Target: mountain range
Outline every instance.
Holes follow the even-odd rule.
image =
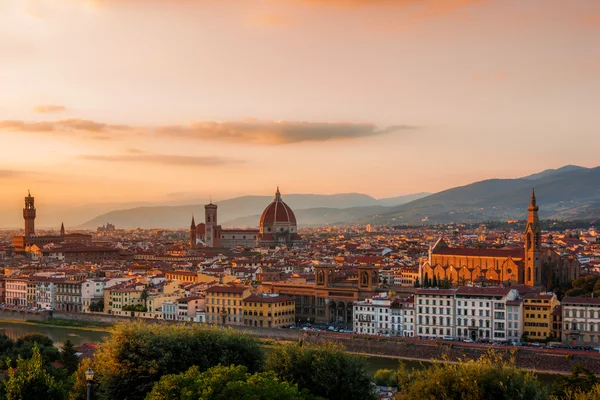
[[[578,219],[591,220],[600,218],[600,167],[591,168],[569,165],[558,169],[552,169],[515,179],[489,179],[435,193],[419,193],[391,198],[377,199],[365,194],[355,193],[327,195],[305,194],[284,194],[283,199],[294,211],[300,226],[356,224],[422,224],[464,222],[500,221],[512,219],[525,219],[531,193],[534,186],[540,210],[540,218],[547,219],[570,220]],[[203,221],[204,204],[176,205],[156,205],[131,202],[131,207],[105,212],[82,224],[80,228],[95,228],[109,221],[121,228],[180,228],[188,226],[192,215],[196,216],[197,223]],[[219,221],[223,226],[254,227],[258,225],[261,213],[272,200],[274,196],[243,196],[217,202],[219,209]]]

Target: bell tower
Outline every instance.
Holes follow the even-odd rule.
[[[192,218],[190,229],[190,249],[195,250],[196,248],[197,237],[195,220],[193,215]]]
[[[31,196],[28,190],[28,195],[25,199],[25,206],[23,210],[23,217],[25,221],[25,236],[31,236],[35,235],[35,226],[36,210],[34,204],[34,197]]]
[[[205,241],[207,247],[217,247],[220,242],[219,237],[216,236],[221,234],[218,233],[217,212],[217,205],[211,203],[206,205],[205,206],[205,229],[206,227],[205,236],[206,240]]]
[[[539,208],[537,204],[534,190],[532,188],[532,193],[528,210],[528,215],[525,236],[524,252],[525,256],[524,265],[524,284],[532,286],[541,286],[541,229],[538,216],[538,212]]]

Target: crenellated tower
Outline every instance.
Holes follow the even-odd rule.
[[[217,210],[217,205],[212,204],[212,200],[209,204],[205,205],[205,242],[207,247],[219,247],[220,239],[218,231]]]
[[[524,261],[524,284],[532,286],[541,286],[541,272],[542,268],[541,251],[541,229],[538,216],[539,207],[537,205],[534,188],[532,191],[528,213],[527,223],[525,231],[525,245],[524,252],[525,256]]]
[[[25,199],[25,207],[23,210],[23,217],[25,221],[25,236],[31,236],[35,235],[35,226],[36,210],[34,204],[34,196],[33,198],[28,190],[28,195]]]

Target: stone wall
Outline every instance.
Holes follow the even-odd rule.
[[[4,320],[27,321],[27,320],[34,321],[44,321],[48,319],[48,312],[44,311],[36,312],[22,310],[0,309],[0,320]]]

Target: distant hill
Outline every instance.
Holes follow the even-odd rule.
[[[343,222],[380,212],[381,208],[374,208],[369,212],[365,211],[370,207],[379,206],[379,200],[365,194],[349,193],[347,194],[321,195],[311,194],[295,194],[283,195],[284,201],[296,212],[301,225],[316,224],[321,216],[328,220],[338,219]],[[204,214],[204,204],[195,205],[139,207],[112,211],[102,214],[83,224],[82,228],[94,228],[108,222],[114,223],[117,227],[130,228],[179,228],[188,226],[192,215],[196,216],[196,221],[202,221]],[[218,216],[220,223],[226,226],[254,226],[258,225],[260,215],[266,206],[273,200],[273,196],[244,196],[214,203],[220,207]],[[315,210],[304,213],[311,222],[306,222],[300,217],[299,210]],[[396,204],[402,204],[410,199],[403,200],[403,196],[396,199]]]
[[[526,215],[526,209],[530,198],[532,187],[534,187],[540,208],[540,218],[548,218],[569,220],[576,219],[593,219],[600,218],[600,167],[590,168],[568,166],[555,170],[549,170],[519,179],[490,179],[447,190],[395,207],[376,215],[365,218],[356,222],[388,224],[398,224],[464,222],[475,222],[491,220],[523,219]]]
[[[328,195],[302,194],[283,195],[283,199],[294,211],[300,226],[354,224],[406,224],[497,221],[525,218],[532,187],[535,187],[540,207],[540,217],[565,220],[582,219],[589,220],[600,219],[600,167],[589,168],[571,165],[556,169],[552,169],[517,179],[490,179],[432,194],[420,193],[390,198],[376,199],[368,195],[356,193]],[[83,228],[94,228],[108,221],[124,228],[180,228],[188,226],[192,214],[196,215],[197,223],[203,220],[204,204],[194,205],[138,207],[112,211],[101,215],[83,224]],[[218,202],[220,223],[225,226],[254,227],[258,225],[261,212],[272,200],[274,196],[244,196]]]

